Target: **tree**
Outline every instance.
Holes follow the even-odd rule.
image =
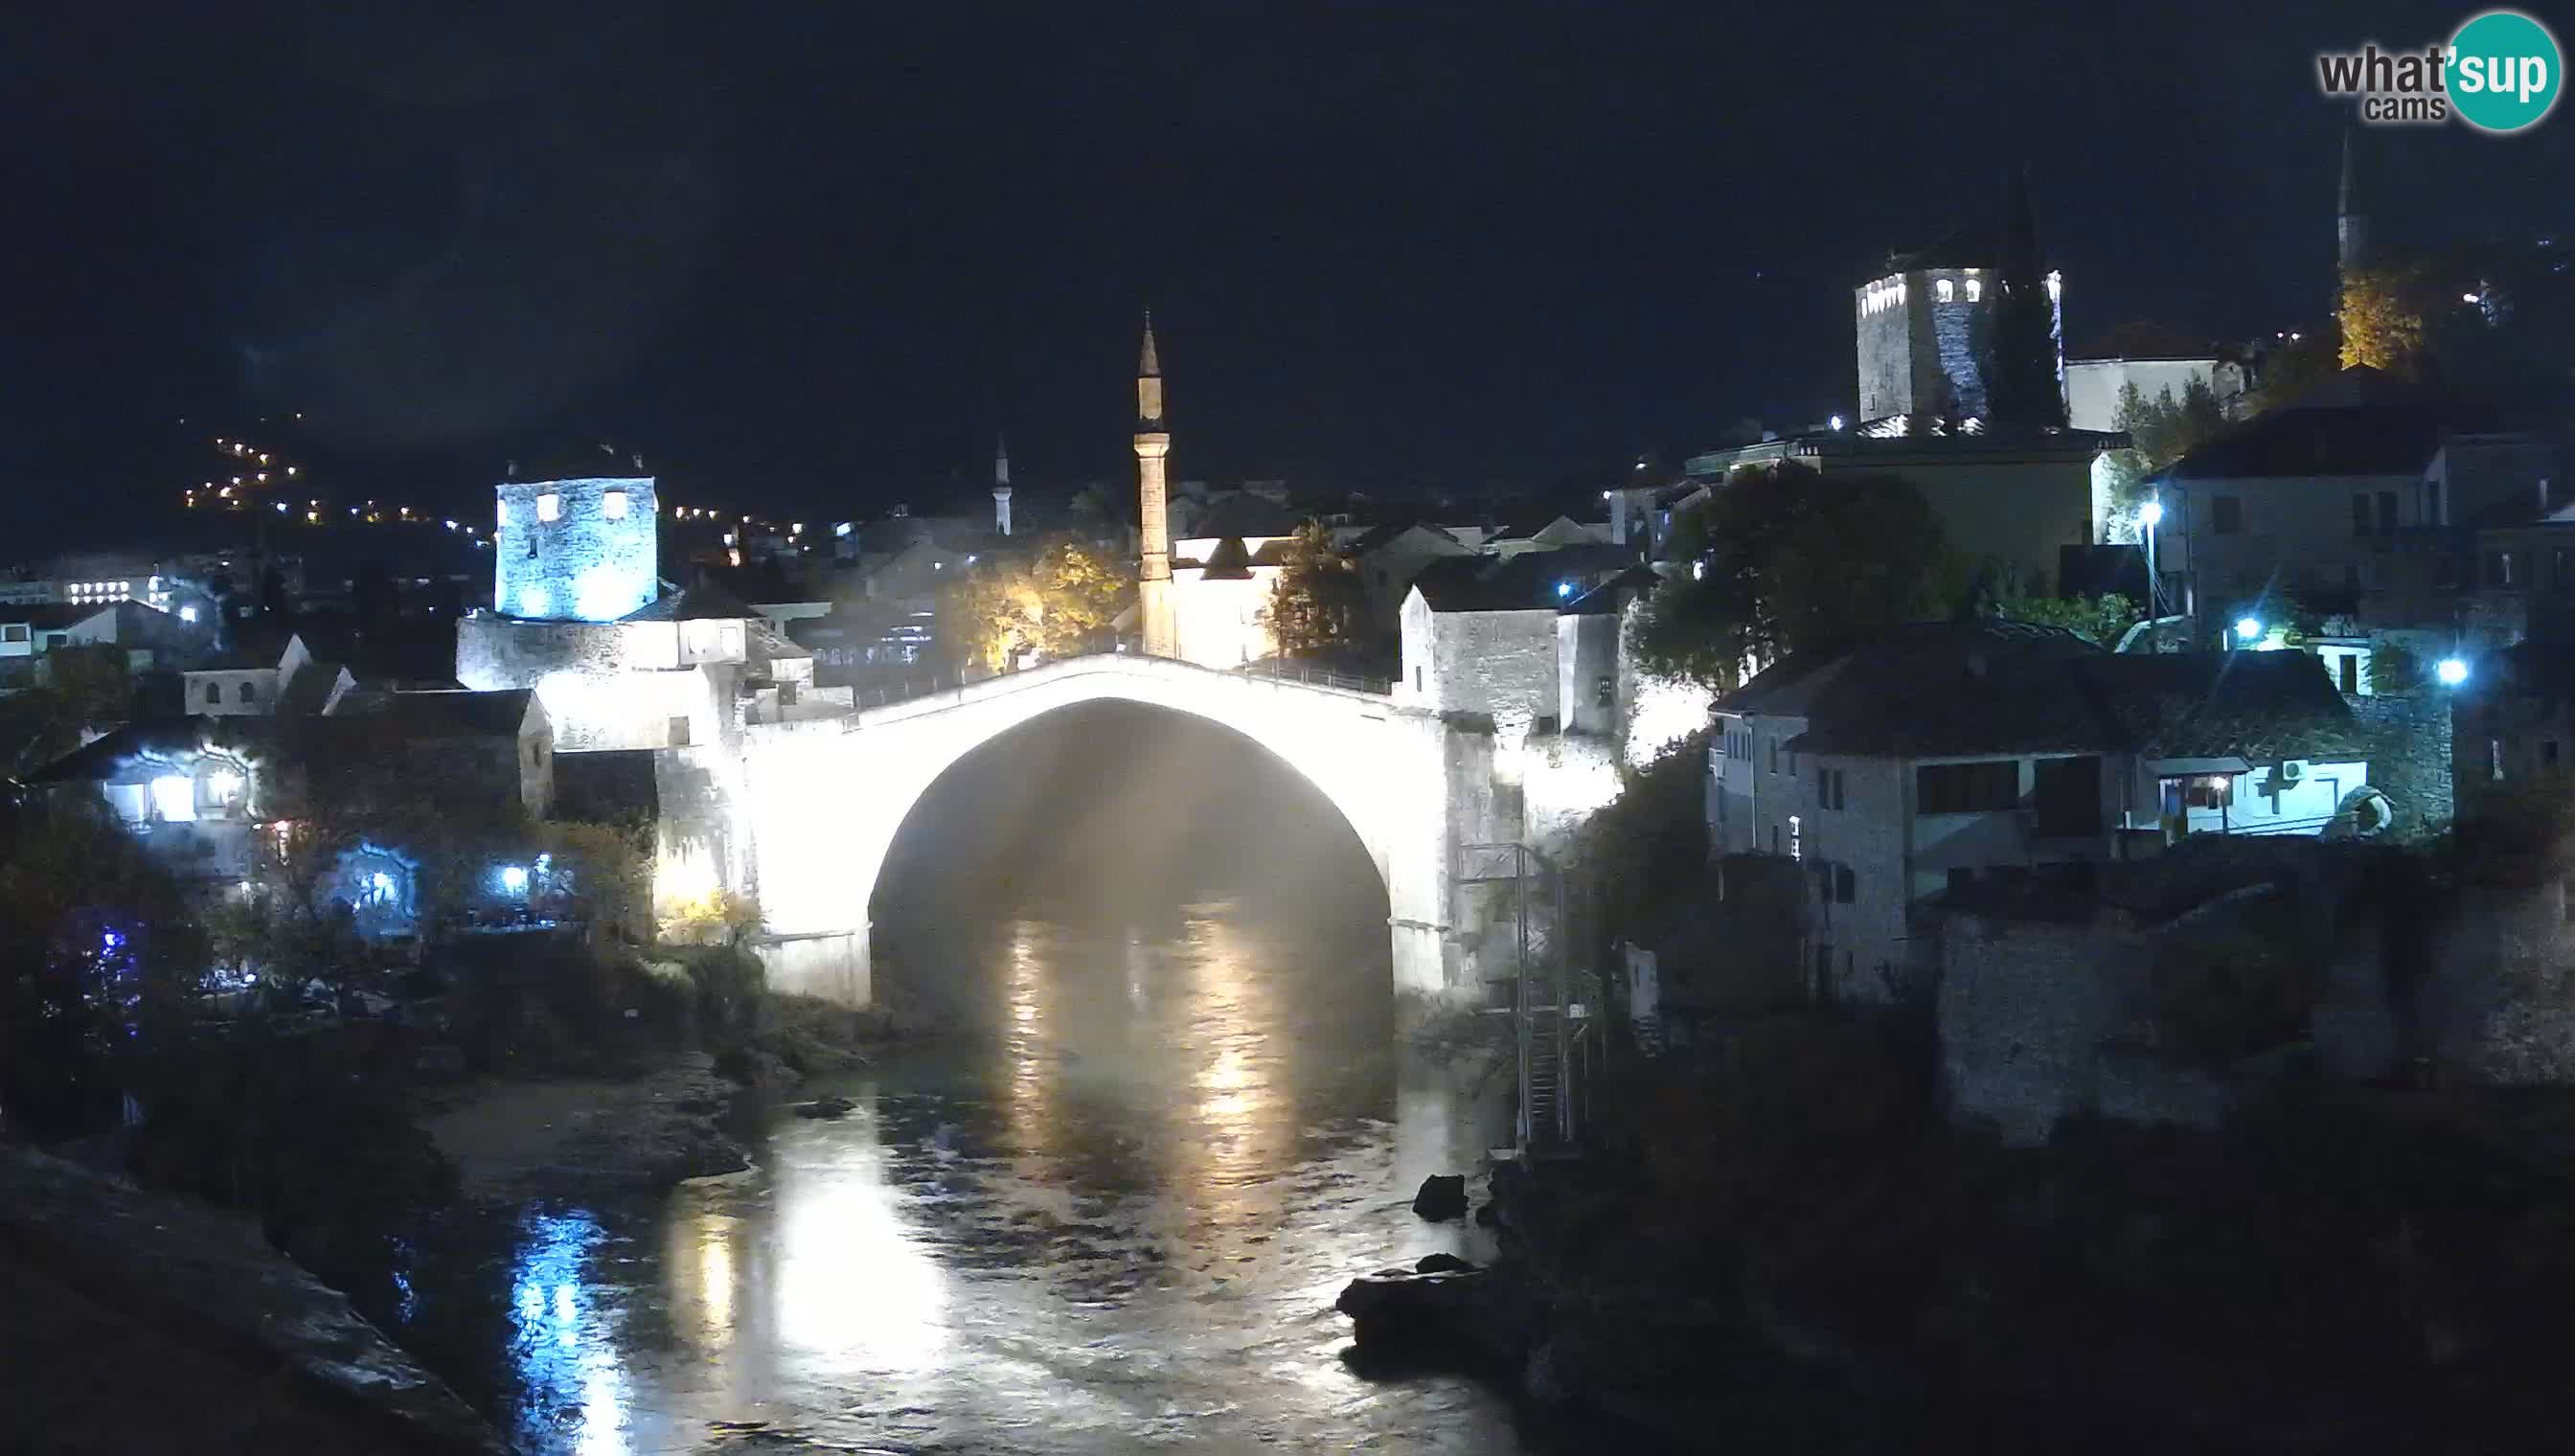
[[[2346,270],[2342,280],[2339,320],[2341,338],[2340,361],[2343,368],[2365,366],[2393,374],[2412,375],[2420,371],[2426,329],[2419,296],[2425,273],[2418,267]]]
[[[118,1093],[132,1085],[136,1066],[178,1037],[205,963],[204,941],[177,884],[107,812],[95,795],[72,793],[52,803],[28,805],[6,817],[6,842],[0,842],[0,1125],[44,1137],[86,1131],[111,1113]]]
[[[1094,546],[1069,535],[1050,538],[1032,557],[1015,559],[995,555],[945,588],[938,601],[938,632],[943,649],[958,666],[978,665],[991,671],[1007,671],[1028,658],[1050,661],[1105,649],[1117,618],[1134,596],[1133,574]]]
[[[2055,309],[2036,240],[2025,175],[2015,174],[2007,189],[2004,256],[1998,272],[1996,297],[1984,320],[1981,361],[1987,397],[1987,415],[1994,422],[2024,426],[2062,426],[2067,422],[2060,375]]]
[[[99,732],[131,716],[133,689],[123,648],[105,645],[58,646],[39,660],[45,676],[41,685],[0,699],[0,776],[24,776],[81,745],[85,734]]]
[[[1646,601],[1635,627],[1635,645],[1644,669],[1726,691],[1761,666],[1793,653],[1834,651],[1905,623],[1951,616],[1961,597],[1962,575],[1937,518],[1917,491],[1898,478],[1880,478],[1826,487],[1812,470],[1786,463],[1737,470],[1713,496],[1675,524],[1676,560],[1688,553],[1689,573],[1668,580]]]
[[[1364,614],[1364,594],[1355,566],[1331,546],[1325,527],[1311,519],[1299,526],[1290,540],[1269,603],[1260,615],[1282,658],[1323,657],[1358,647]]]
[[[2143,502],[2148,481],[2227,427],[2225,410],[2206,381],[2196,379],[2189,381],[2179,402],[2166,387],[2150,402],[2132,381],[2121,388],[2113,427],[2130,435],[2131,447],[2109,455],[2111,520],[2104,524],[2111,540],[2134,540],[2136,512]]]
[[[2106,648],[2113,648],[2141,616],[2137,604],[2119,593],[2103,593],[2095,597],[2050,598],[2014,591],[1985,603],[1985,614],[1994,618],[2064,629]]]

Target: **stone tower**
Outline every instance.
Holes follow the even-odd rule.
[[[1171,440],[1165,421],[1163,382],[1149,311],[1146,317],[1137,379],[1138,409],[1134,446],[1139,462],[1139,507],[1140,539],[1139,612],[1145,654],[1168,659],[1179,655],[1172,597],[1166,466]]]
[[[2352,131],[2346,127],[2343,139],[2337,210],[2338,269],[2344,275],[2366,264],[2367,240],[2366,214],[2360,210],[2356,184],[2356,169]]]
[[[1011,503],[1013,494],[1006,440],[997,437],[992,494],[995,505],[995,530],[1001,536],[1007,538],[1012,535]]]
[[[639,474],[505,481],[497,487],[494,609],[503,616],[546,621],[610,622],[652,603],[658,596],[658,508],[654,478]]]

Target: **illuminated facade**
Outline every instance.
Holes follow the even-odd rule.
[[[619,477],[502,483],[497,489],[494,610],[505,616],[534,621],[615,622],[649,605],[658,598],[658,506],[652,477]]]

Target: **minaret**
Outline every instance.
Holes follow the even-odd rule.
[[[2366,216],[2357,208],[2356,173],[2352,129],[2347,127],[2343,136],[2337,215],[2338,262],[2341,273],[2346,275],[2365,265],[2367,252]]]
[[[1147,656],[1170,658],[1179,656],[1172,600],[1166,465],[1171,440],[1164,419],[1163,381],[1149,311],[1146,316],[1137,383],[1138,414],[1134,444],[1139,463],[1141,557],[1139,579],[1139,610],[1144,649]]]
[[[997,533],[1006,539],[1012,535],[1011,499],[1013,495],[1006,441],[997,436],[997,442],[992,493],[996,513],[995,524]]]

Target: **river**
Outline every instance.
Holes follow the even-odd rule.
[[[748,1173],[691,1183],[633,1207],[530,1207],[503,1257],[483,1257],[482,1294],[416,1314],[421,1343],[530,1450],[599,1456],[694,1451],[1109,1452],[1164,1445],[1504,1452],[1543,1446],[1487,1388],[1446,1374],[1371,1381],[1343,1363],[1349,1330],[1330,1302],[1349,1276],[1436,1250],[1488,1256],[1471,1224],[1418,1222],[1407,1203],[1424,1174],[1468,1170],[1503,1131],[1502,1087],[1402,1048],[1393,1031],[1383,929],[1361,922],[1330,929],[1214,900],[1131,919],[1042,909],[893,946],[880,970],[942,985],[961,1030],[828,1086],[858,1105],[837,1122],[768,1115]]]

